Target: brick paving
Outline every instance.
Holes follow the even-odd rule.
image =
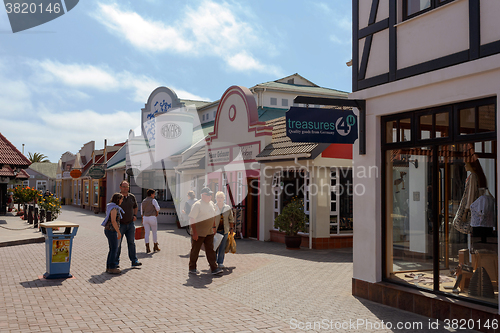
[[[199,276],[187,275],[190,241],[185,231],[172,226],[161,226],[158,236],[161,252],[146,255],[143,240],[137,241],[138,256],[143,265],[139,268],[130,267],[125,242],[120,262],[123,272],[120,276],[105,273],[107,242],[100,224],[104,216],[73,207],[64,206],[59,220],[81,224],[74,241],[71,268],[74,278],[63,280],[44,280],[39,278],[45,271],[45,244],[27,244],[0,248],[0,332],[304,332],[450,332],[441,326],[436,330],[428,330],[428,318],[353,297],[351,293],[352,263],[352,249],[290,251],[281,244],[248,240],[237,240],[238,253],[226,255],[224,276],[211,276],[206,258],[202,255],[198,262]],[[424,329],[388,329],[380,326],[382,321],[394,325],[399,321],[408,324],[420,322]],[[32,232],[15,234],[14,230],[0,229],[0,243],[12,238],[33,237]],[[0,217],[0,227],[7,220],[9,226],[25,226],[25,222],[13,217]],[[319,321],[323,326],[309,329],[305,324]],[[365,324],[354,328],[349,322],[356,323],[363,319]]]

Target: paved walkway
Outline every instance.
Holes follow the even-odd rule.
[[[204,256],[199,258],[198,267],[203,273],[199,276],[188,276],[187,271],[190,242],[185,231],[172,226],[162,226],[159,235],[160,253],[145,254],[144,241],[137,241],[138,255],[144,266],[132,269],[124,247],[121,258],[122,274],[117,276],[105,273],[107,242],[100,224],[104,216],[73,207],[63,206],[63,211],[58,220],[68,221],[80,224],[73,248],[71,271],[75,278],[63,280],[44,280],[39,278],[45,273],[45,245],[41,243],[0,247],[0,332],[275,332],[450,332],[444,329],[430,330],[428,318],[356,298],[351,295],[352,261],[352,249],[287,251],[283,244],[237,239],[237,254],[227,254],[225,275],[215,277],[209,274],[209,267]],[[33,231],[19,231],[0,228],[0,243],[21,237],[28,238],[33,237]],[[0,226],[28,226],[17,217],[0,217]],[[421,329],[395,329],[398,322],[408,326],[421,325]],[[394,329],[387,329],[390,322]]]

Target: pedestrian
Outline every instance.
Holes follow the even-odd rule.
[[[138,261],[136,254],[135,237],[135,225],[134,223],[137,219],[137,215],[138,207],[136,199],[134,195],[129,192],[130,187],[128,182],[124,180],[120,184],[120,192],[123,196],[123,200],[120,206],[124,211],[122,218],[120,221],[120,231],[122,235],[127,238],[128,254],[132,266],[140,266],[143,264]],[[119,242],[118,253],[118,262],[119,262],[121,251],[122,237]]]
[[[197,201],[193,191],[189,191],[188,194],[188,199],[184,205],[184,209],[182,211],[183,218],[184,220],[188,225],[186,227],[189,235],[190,233],[191,235],[191,227],[189,224],[189,213],[191,213],[191,207],[193,207],[193,204]]]
[[[189,222],[189,216],[191,209],[192,205],[198,200],[196,200],[194,190],[193,192],[192,190],[187,193],[188,199],[185,204],[184,208],[182,212],[185,216],[185,218],[187,221],[188,224]]]
[[[106,273],[119,274],[122,273],[118,267],[118,248],[122,235],[120,231],[120,221],[124,211],[120,206],[123,200],[123,195],[120,193],[115,193],[112,197],[110,203],[108,203],[106,211],[106,217],[103,222],[105,235],[108,240],[109,250],[106,265]]]
[[[52,195],[49,190],[46,190],[43,196],[44,197],[50,197]]]
[[[147,197],[143,200],[141,205],[142,223],[145,229],[145,239],[146,253],[150,253],[149,238],[150,230],[152,231],[153,235],[154,248],[153,249],[154,252],[160,251],[157,240],[157,217],[159,213],[160,209],[159,205],[155,197],[155,190],[151,189],[147,189]]]
[[[225,255],[225,250],[228,238],[229,231],[233,231],[234,225],[234,218],[232,210],[230,206],[225,203],[225,194],[219,190],[216,194],[216,203],[215,208],[217,216],[216,219],[216,223],[218,223],[217,232],[224,236],[216,253],[216,261],[219,268],[224,268],[223,264]]]
[[[192,231],[191,235],[192,239],[192,244],[189,262],[189,274],[193,274],[197,275],[201,273],[197,269],[197,262],[202,244],[206,245],[205,246],[206,257],[211,269],[212,275],[222,274],[222,268],[217,267],[216,256],[213,246],[214,235],[216,230],[215,217],[215,208],[211,199],[213,193],[208,187],[204,187],[201,191],[201,199],[195,202],[191,208],[191,211],[189,215]]]

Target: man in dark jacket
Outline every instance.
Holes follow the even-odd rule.
[[[137,218],[138,207],[136,199],[134,195],[128,192],[130,187],[128,182],[124,180],[120,184],[120,192],[123,196],[123,200],[120,206],[125,212],[120,220],[120,232],[122,236],[119,242],[118,253],[118,262],[120,257],[121,251],[121,246],[123,238],[126,237],[127,239],[128,251],[129,258],[131,261],[132,266],[140,266],[143,264],[138,261],[136,253],[135,238],[135,226],[134,222]]]

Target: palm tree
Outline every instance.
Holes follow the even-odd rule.
[[[36,152],[33,154],[29,152],[28,155],[28,159],[33,163],[39,162],[44,163],[50,163],[50,162],[47,156],[41,153],[36,153]]]

